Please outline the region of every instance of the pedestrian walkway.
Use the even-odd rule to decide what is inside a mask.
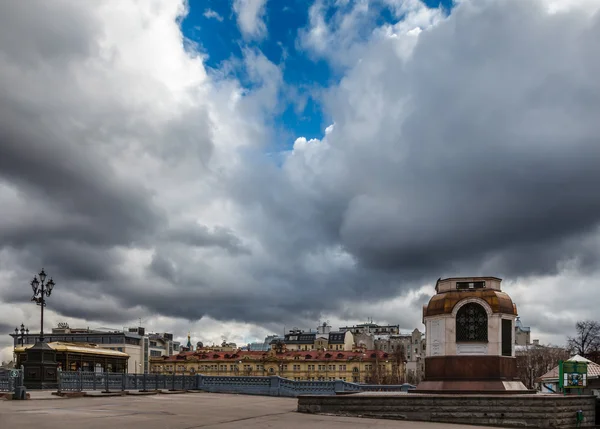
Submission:
[[[63,399],[54,401],[35,400],[23,401],[0,401],[0,415],[1,427],[11,428],[24,427],[51,429],[104,429],[112,427],[122,429],[187,429],[191,428],[216,429],[262,429],[268,427],[291,429],[321,428],[334,429],[362,429],[366,427],[380,429],[460,429],[462,425],[367,419],[297,413],[297,399],[276,397],[203,393],[198,394],[104,397]],[[32,398],[40,399],[52,396],[48,391],[33,392]],[[474,429],[479,427],[469,426]]]

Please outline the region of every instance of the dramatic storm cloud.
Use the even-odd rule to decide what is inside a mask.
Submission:
[[[439,276],[492,275],[503,277],[525,321],[543,341],[562,342],[578,318],[593,317],[600,300],[594,278],[598,274],[600,205],[595,186],[600,182],[600,1],[518,0],[462,0],[450,10],[429,8],[419,0],[333,3],[319,0],[302,11],[305,20],[288,45],[275,40],[281,59],[260,48],[277,22],[270,1],[236,1],[229,12],[203,6],[197,14],[209,24],[238,26],[234,37],[239,55],[208,66],[212,53],[181,30],[191,5],[174,1],[121,2],[37,1],[1,3],[0,9],[0,328],[26,323],[33,329],[40,327],[27,282],[43,266],[58,284],[49,302],[48,325],[65,319],[78,326],[122,326],[139,320],[153,331],[173,331],[180,338],[191,329],[197,339],[247,341],[296,325],[307,329],[328,318],[334,325],[372,317],[410,329],[420,327],[420,309]],[[320,106],[325,123],[320,138],[311,138],[285,120],[286,102],[304,110],[308,98]],[[326,65],[332,73],[317,84],[290,81],[291,51],[308,63]],[[562,308],[566,293],[577,297],[568,311]],[[377,19],[384,9],[388,20]]]

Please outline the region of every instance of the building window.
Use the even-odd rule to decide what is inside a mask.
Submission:
[[[474,303],[468,303],[460,308],[457,313],[456,320],[456,342],[488,342],[488,320],[486,311],[480,304]]]
[[[508,319],[502,319],[501,329],[502,329],[501,333],[502,345],[502,356],[512,356],[512,342],[513,344],[512,335],[513,331],[512,326],[512,321]]]

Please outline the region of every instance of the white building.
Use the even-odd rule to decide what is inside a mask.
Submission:
[[[127,373],[149,373],[149,356],[176,355],[179,351],[179,343],[172,340],[172,334],[152,334],[146,335],[145,328],[141,327],[131,328],[121,330],[104,328],[93,329],[87,328],[70,328],[68,324],[62,322],[57,328],[53,328],[51,333],[45,335],[44,342],[62,342],[94,344],[102,348],[123,352],[129,355]],[[38,334],[30,333],[23,338],[23,345],[34,344],[40,339]],[[20,343],[20,335],[10,334],[13,338],[15,347]]]

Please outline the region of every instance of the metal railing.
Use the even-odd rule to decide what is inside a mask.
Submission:
[[[235,393],[294,397],[305,394],[320,395],[332,395],[343,393],[382,391],[406,392],[416,387],[410,384],[394,385],[372,385],[352,383],[341,380],[329,381],[298,381],[282,378],[278,376],[208,376],[199,374],[194,375],[131,374],[111,373],[78,372],[58,372],[58,391],[78,391],[101,390],[107,392],[133,390],[145,391],[166,390],[198,390],[217,393]]]
[[[24,385],[22,380],[23,374],[23,369],[11,369],[0,372],[0,392],[14,392],[16,387]]]

